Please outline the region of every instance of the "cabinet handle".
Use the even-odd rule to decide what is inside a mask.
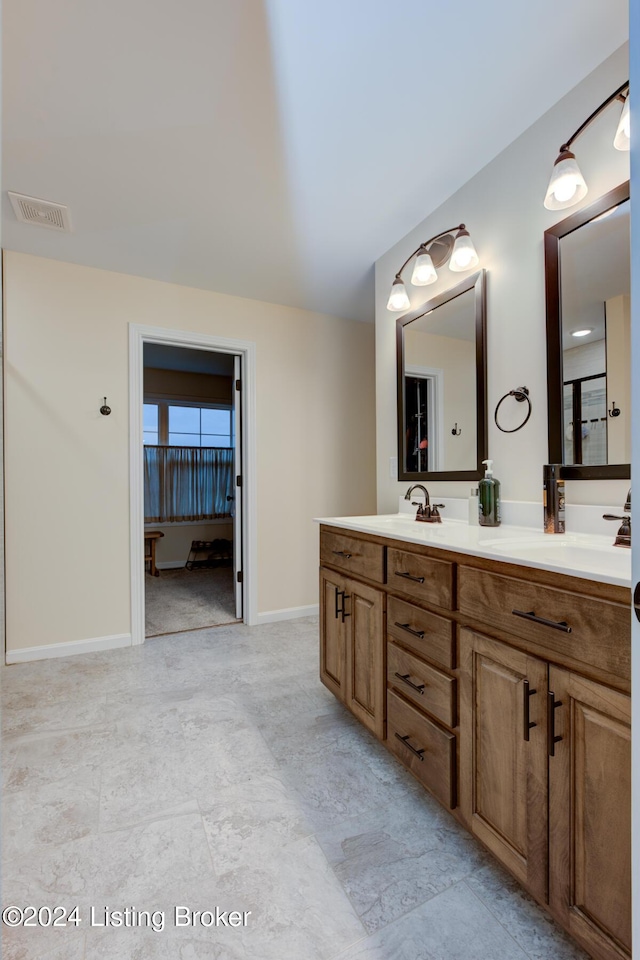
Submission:
[[[529,709],[530,701],[530,697],[537,693],[537,689],[530,689],[529,682],[526,678],[523,681],[523,736],[524,740],[528,742],[530,739],[529,731],[538,725],[534,722],[530,722],[530,713]]]
[[[341,550],[333,550],[332,553],[336,555],[341,556],[346,559],[350,559],[353,555],[349,553]]]
[[[340,611],[341,615],[341,622],[344,623],[346,617],[350,616],[352,614],[345,612],[345,604],[346,600],[350,600],[352,595],[347,595],[345,591],[342,591],[343,600],[342,601],[342,607]]]
[[[401,680],[411,687],[415,691],[422,695],[424,694],[425,684],[414,684],[409,678],[411,674],[402,675],[396,672],[395,677]]]
[[[555,710],[563,705],[562,701],[556,701],[554,691],[548,691],[547,735],[548,757],[555,757],[555,744],[564,738],[555,735]]]
[[[404,630],[414,636],[420,639],[424,639],[425,632],[421,630],[415,630],[410,627],[408,623],[401,623],[396,621],[395,626]]]
[[[344,595],[344,591],[339,590],[336,586],[335,591],[335,618],[337,619],[342,611],[339,606],[338,599],[340,595]]]
[[[425,578],[412,575],[407,572],[401,572],[395,571],[396,576],[411,580],[421,584],[425,582]]]
[[[409,735],[403,736],[396,732],[395,737],[401,741],[420,761],[424,761],[424,756],[425,748],[415,749],[409,742]]]
[[[513,609],[512,612],[513,615],[529,620],[533,622],[559,630],[566,633],[571,633],[572,629],[566,621],[555,621],[536,616],[534,611],[525,612]]]

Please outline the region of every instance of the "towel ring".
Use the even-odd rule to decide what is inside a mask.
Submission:
[[[529,396],[529,391],[527,387],[523,386],[510,391],[503,396],[498,403],[495,410],[494,417],[496,425],[502,432],[509,433],[517,432],[527,423],[531,415],[532,409],[532,405]],[[518,403],[527,402],[528,406],[528,410],[525,418],[520,425],[512,429],[507,429],[501,426],[498,420],[498,412],[502,403],[510,396],[514,397]]]

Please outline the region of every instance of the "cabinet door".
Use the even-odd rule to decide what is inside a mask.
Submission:
[[[583,943],[594,957],[611,960],[629,957],[631,952],[631,802],[630,697],[559,668],[551,667],[549,686],[554,695],[554,729],[549,732],[560,738],[549,761],[550,813],[550,904],[570,932]]]
[[[384,621],[384,593],[373,588],[347,578],[345,582],[344,608],[345,612],[344,618],[346,647],[346,690],[345,703],[358,719],[380,739],[385,739],[385,689],[386,683]]]
[[[320,679],[337,698],[346,700],[346,660],[345,637],[342,614],[345,592],[345,578],[321,567],[320,574]]]
[[[469,828],[526,887],[540,899],[547,900],[547,785],[546,712],[547,666],[543,661],[465,628],[460,631],[461,742],[460,777],[461,807]]]

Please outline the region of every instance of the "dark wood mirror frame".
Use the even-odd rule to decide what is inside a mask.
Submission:
[[[418,310],[400,317],[396,322],[397,356],[397,418],[398,440],[398,481],[440,480],[450,480],[471,481],[478,480],[485,474],[481,462],[488,457],[487,448],[486,323],[486,292],[485,271],[481,270],[463,280],[458,284],[422,305]],[[476,383],[476,415],[477,459],[476,469],[459,471],[406,472],[403,467],[406,462],[406,446],[404,396],[404,328],[413,321],[470,290],[474,291],[475,301]]]
[[[577,229],[613,207],[629,199],[630,192],[628,180],[586,207],[571,215],[546,231],[544,237],[546,302],[548,424],[549,463],[563,464],[563,402],[562,359],[563,355],[560,274],[560,240]],[[565,464],[562,468],[562,477],[571,480],[604,479],[630,479],[630,464],[613,464],[591,465]]]

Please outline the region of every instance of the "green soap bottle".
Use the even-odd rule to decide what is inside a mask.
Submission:
[[[500,482],[493,475],[493,462],[490,458],[481,462],[486,465],[485,477],[479,483],[479,525],[484,526],[494,527],[500,525]]]

